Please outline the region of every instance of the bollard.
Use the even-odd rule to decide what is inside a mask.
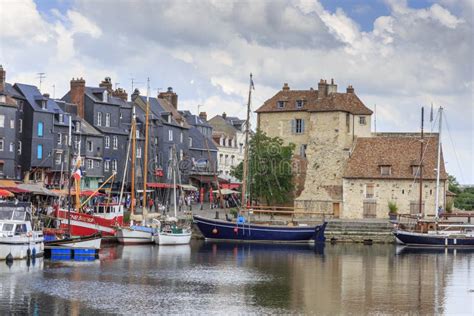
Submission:
[[[215,219],[219,219],[219,212],[217,211],[216,210]]]

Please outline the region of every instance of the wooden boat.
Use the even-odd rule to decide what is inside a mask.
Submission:
[[[324,242],[325,238],[324,234],[327,223],[326,222],[320,225],[312,226],[288,226],[266,225],[245,223],[231,222],[206,218],[197,215],[193,215],[194,221],[206,239],[215,239],[239,241],[254,241],[277,242],[307,242],[312,239],[316,242]]]
[[[102,237],[100,234],[95,234],[88,236],[66,237],[58,239],[52,240],[48,240],[44,242],[44,249],[59,249],[63,248],[72,249],[92,249],[96,251],[100,250]]]
[[[138,225],[132,225],[128,227],[120,227],[117,231],[117,241],[121,244],[130,245],[135,244],[133,245],[142,244],[148,244],[153,243],[155,234],[156,234],[156,229],[151,227],[144,226]]]
[[[44,251],[43,234],[42,230],[34,230],[31,211],[31,204],[24,202],[5,202],[0,204],[0,260],[5,260],[10,261],[14,259],[21,259],[42,256]]]

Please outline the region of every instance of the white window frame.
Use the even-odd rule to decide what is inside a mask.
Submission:
[[[110,170],[110,160],[104,160],[104,171],[107,172]]]
[[[17,154],[20,155],[22,154],[22,142],[20,139],[18,142]]]
[[[62,145],[62,134],[60,133],[58,133],[58,138],[57,143],[58,145]]]
[[[173,130],[170,129],[169,132],[169,138],[168,136],[169,141],[173,141]]]
[[[87,159],[87,169],[93,169],[93,160],[91,159]]]
[[[0,138],[0,151],[4,151],[4,138]]]
[[[118,138],[117,136],[113,136],[112,140],[113,142],[113,148],[114,150],[118,149]]]
[[[292,126],[293,132],[295,134],[304,134],[305,127],[304,120],[305,119],[294,119],[293,121],[292,119],[292,124],[294,124],[294,126]]]
[[[112,161],[112,169],[113,171],[117,171],[117,160],[115,159],[113,160]]]
[[[285,107],[285,101],[277,101],[277,108],[281,109]]]
[[[142,156],[142,148],[139,146],[138,145],[136,152],[136,158],[141,158]]]
[[[193,145],[193,141],[192,137],[189,137],[188,142],[189,140],[189,147],[191,148]]]
[[[365,125],[367,124],[366,117],[364,116],[359,116],[359,124],[361,125]]]
[[[110,113],[106,113],[105,116],[105,127],[110,127],[111,117]]]
[[[98,112],[97,115],[97,126],[102,126],[102,114],[103,116],[102,112]]]
[[[110,148],[110,138],[109,136],[105,136],[104,140],[105,146],[106,149]]]
[[[5,126],[5,115],[0,115],[0,128],[4,128]]]
[[[55,164],[57,165],[61,165],[62,161],[62,153],[56,152],[55,157]]]
[[[94,151],[93,150],[93,142],[89,140],[87,142],[87,150],[90,152]]]
[[[19,119],[19,128],[18,126],[19,130],[19,133],[22,133],[22,127],[23,123],[22,125],[23,121],[22,119]]]
[[[184,137],[182,130],[180,133],[180,143],[183,143]]]
[[[9,150],[10,152],[14,152],[14,143],[12,142],[10,142],[9,146]]]
[[[15,128],[15,121],[16,120],[12,119],[10,121],[10,128],[13,129]]]

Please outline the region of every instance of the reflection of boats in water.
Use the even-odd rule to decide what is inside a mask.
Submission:
[[[9,273],[19,273],[23,274],[42,270],[43,268],[44,260],[41,256],[40,258],[33,258],[25,260],[16,260],[10,263],[5,264],[3,261],[0,265],[0,273],[1,275]]]
[[[324,244],[287,244],[265,243],[246,243],[234,242],[236,243],[229,242],[207,241],[201,244],[199,251],[204,253],[209,252],[215,253],[218,251],[226,252],[229,251],[246,251],[269,252],[303,252],[305,253],[314,252],[318,254],[324,254]]]
[[[431,247],[427,247],[423,245],[421,246],[416,246],[396,245],[396,255],[419,255],[442,254],[462,254],[460,253],[473,254],[474,252],[474,248],[465,248]]]
[[[191,247],[188,243],[184,245],[177,245],[170,247],[164,246],[158,247],[158,261],[162,262],[163,261],[175,261],[179,260],[184,261],[190,261],[191,255]]]

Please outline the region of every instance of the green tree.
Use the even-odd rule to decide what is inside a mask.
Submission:
[[[456,194],[462,193],[461,192],[461,188],[460,190],[459,184],[454,176],[450,175],[448,175],[448,181],[449,185],[448,186],[448,190]]]
[[[452,192],[456,194],[454,201],[454,206],[459,209],[466,210],[474,210],[474,187],[466,188],[462,189],[454,176],[450,175],[448,177],[449,184],[448,189]]]
[[[269,205],[285,203],[291,200],[294,190],[293,175],[291,165],[292,154],[295,148],[295,144],[284,145],[282,139],[278,137],[270,137],[258,129],[249,142],[249,167],[248,190],[252,199],[257,199],[265,202]],[[230,174],[242,181],[243,177],[243,161],[232,170]]]

